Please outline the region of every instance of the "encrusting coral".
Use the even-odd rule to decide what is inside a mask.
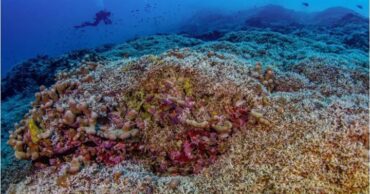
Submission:
[[[75,78],[67,79],[63,77],[73,77],[73,74],[68,76],[64,73],[60,74],[60,79],[55,85],[48,89],[41,87],[31,110],[10,137],[9,143],[16,151],[17,159],[31,159],[39,166],[57,165],[66,162],[71,162],[73,167],[70,171],[75,172],[80,168],[80,161],[86,164],[92,162],[103,163],[107,165],[113,165],[129,159],[140,160],[158,173],[183,174],[198,173],[205,167],[215,162],[218,156],[224,152],[229,143],[227,139],[236,131],[245,130],[250,110],[247,104],[245,96],[238,92],[238,87],[231,82],[219,84],[203,75],[199,71],[174,65],[167,65],[147,71],[143,78],[139,80],[135,87],[106,91],[97,89],[93,91],[85,90],[84,86],[91,88],[99,88],[100,80],[92,78],[89,72],[89,66],[93,70],[97,65],[87,64],[74,72]],[[136,69],[135,64],[128,69]]]
[[[169,193],[295,193],[368,193],[368,101],[365,95],[353,94],[346,96],[328,96],[320,90],[310,91],[311,85],[296,73],[282,74],[275,66],[267,67],[262,63],[251,64],[242,62],[237,58],[227,54],[194,52],[186,49],[172,50],[158,56],[149,55],[136,59],[127,59],[111,62],[87,63],[80,68],[58,74],[56,85],[47,88],[41,87],[30,111],[16,127],[8,142],[14,149],[17,158],[32,160],[36,167],[47,167],[32,177],[38,181],[22,182],[9,188],[19,192],[52,191],[63,193],[79,191],[87,193],[120,193],[124,192]],[[59,176],[53,176],[60,167]],[[303,81],[296,85],[295,80]],[[48,185],[41,188],[39,184]]]

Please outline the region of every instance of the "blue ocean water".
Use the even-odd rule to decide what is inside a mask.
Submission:
[[[119,43],[125,40],[150,34],[178,32],[180,27],[196,14],[215,11],[219,13],[236,12],[270,4],[280,5],[286,8],[304,12],[315,12],[324,10],[330,7],[342,7],[351,9],[368,18],[369,1],[365,0],[335,0],[327,1],[313,0],[307,1],[285,0],[234,0],[230,1],[222,0],[203,1],[189,0],[174,1],[170,0],[145,0],[139,1],[131,0],[127,1],[115,0],[66,0],[60,1],[36,0],[32,1],[22,0],[3,0],[1,9],[2,33],[2,49],[1,53],[2,69],[2,75],[9,71],[11,67],[29,58],[39,55],[55,56],[72,50],[95,47],[99,45],[110,43]],[[77,30],[72,27],[84,21],[93,19],[96,12],[106,9],[112,13],[112,26],[101,25],[81,30]],[[303,6],[303,2],[307,2],[309,6]],[[357,8],[358,4],[363,8]]]
[[[76,123],[65,125],[65,117],[75,102],[88,102],[89,108],[99,111],[98,129],[107,123],[120,126],[120,115],[112,105],[116,98],[127,100],[111,89],[127,82],[126,78],[135,75],[135,79],[149,79],[142,75],[155,65],[178,64],[208,73],[213,80],[230,81],[243,85],[240,96],[253,98],[246,109],[239,109],[248,103],[238,99],[229,120],[236,119],[238,127],[251,121],[250,136],[244,137],[246,145],[252,141],[257,148],[244,151],[237,156],[231,151],[231,158],[238,158],[244,162],[229,164],[240,170],[226,171],[210,165],[217,176],[211,176],[209,185],[196,191],[194,176],[180,173],[199,172],[202,166],[210,158],[202,158],[194,169],[181,169],[172,176],[153,174],[163,166],[155,164],[152,171],[135,172],[139,168],[128,166],[113,167],[132,182],[144,180],[147,175],[156,181],[145,193],[161,193],[175,185],[170,179],[180,174],[185,182],[178,191],[194,193],[224,193],[232,182],[251,193],[275,192],[289,193],[293,191],[305,193],[368,192],[368,159],[355,155],[369,151],[369,108],[369,0],[221,0],[43,0],[1,0],[1,7],[1,172],[1,193],[64,193],[74,193],[76,189],[85,189],[82,179],[88,175],[96,189],[86,193],[105,193],[99,188],[102,177],[107,178],[112,191],[107,193],[119,193],[111,178],[110,158],[102,162],[93,157],[89,162],[103,164],[97,169],[88,163],[79,169],[87,169],[69,180],[72,186],[67,190],[56,175],[61,173],[52,168],[42,171],[44,167],[59,167],[71,163],[72,156],[80,154],[80,144],[93,149],[113,145],[118,142],[97,134],[97,140],[106,142],[96,145],[87,140],[59,155],[60,145],[69,144],[69,131],[80,130]],[[192,85],[184,81],[184,90],[171,93],[175,95],[185,93],[184,99],[169,97],[162,101],[175,107],[173,101],[190,107],[193,99],[189,98],[185,86]],[[192,145],[184,148],[185,158],[192,154],[199,154],[197,147],[202,140],[195,139]],[[36,128],[51,133],[37,145],[32,138]],[[217,136],[221,141],[241,134],[235,131]],[[72,84],[65,94],[59,91],[61,83]],[[255,163],[250,161],[267,156],[275,156],[274,161],[267,159]],[[40,158],[31,154],[35,147],[45,154]],[[300,181],[284,180],[289,173],[293,173]],[[77,124],[88,114],[72,111],[79,119]],[[168,79],[163,85],[170,88],[177,82]],[[107,95],[94,102],[89,96]],[[167,161],[176,158],[172,152],[164,157]],[[201,109],[199,118],[206,118],[205,110]],[[201,122],[189,122],[198,129]],[[59,122],[57,129],[46,126]],[[248,120],[242,119],[244,113],[248,113]],[[267,130],[265,125],[277,124]],[[118,71],[112,70],[115,65],[119,66]],[[208,93],[208,99],[217,95]],[[290,152],[297,154],[290,159]],[[83,88],[90,91],[74,91]],[[101,86],[107,83],[113,84],[106,87]],[[117,158],[114,164],[122,162]],[[107,106],[100,108],[102,102]],[[319,151],[310,150],[319,147]],[[178,122],[174,117],[171,121]]]

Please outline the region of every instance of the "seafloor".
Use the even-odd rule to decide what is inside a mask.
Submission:
[[[142,37],[115,45],[105,45],[99,48],[77,51],[55,58],[39,56],[16,66],[2,81],[2,122],[1,175],[2,193],[202,193],[369,193],[369,53],[368,20],[346,10],[337,9],[317,14],[320,19],[319,23],[287,25],[285,18],[278,22],[271,18],[262,18],[262,13],[245,21],[231,25],[223,25],[229,17],[214,17],[207,31],[188,25],[184,26],[183,33]],[[69,151],[58,165],[36,168],[28,160],[16,160],[13,148],[7,144],[10,131],[14,131],[14,127],[33,106],[34,110],[24,118],[34,118],[38,109],[46,109],[50,112],[58,107],[71,108],[70,100],[87,103],[90,108],[102,117],[101,106],[116,110],[113,106],[115,97],[128,97],[127,91],[148,91],[160,96],[172,95],[170,105],[179,107],[193,99],[199,111],[189,116],[195,122],[184,122],[188,125],[216,136],[217,153],[210,159],[200,153],[192,139],[192,151],[183,151],[189,160],[196,156],[202,157],[202,162],[181,164],[191,169],[184,170],[177,162],[170,167],[156,163],[158,158],[148,158],[132,155],[132,159],[124,160],[113,166],[105,164],[110,162],[91,159],[87,162],[79,158],[79,172],[69,173],[75,159]],[[144,146],[148,145],[153,155],[159,150],[167,151],[178,143],[172,141],[174,130],[190,130],[177,122],[173,125],[163,122],[158,126],[140,128]],[[45,91],[55,91],[61,83],[78,83],[76,87],[56,97],[51,103],[34,97],[41,85],[46,85]],[[225,132],[213,125],[209,128],[200,124],[202,120],[207,120],[208,110],[210,115],[223,115],[233,123],[229,131]],[[248,118],[237,117],[237,123],[219,107],[224,106],[246,107]],[[96,137],[113,141],[120,141],[121,136],[105,131],[101,128],[102,134]],[[21,122],[10,139],[23,139],[13,136],[26,134],[28,128]],[[194,91],[190,92],[188,84],[183,91],[178,91],[177,84],[189,79]],[[273,7],[266,7],[284,15],[288,11]],[[49,114],[49,118],[42,117],[47,125],[53,122],[53,118]],[[102,101],[88,101],[97,95]],[[335,11],[342,14],[326,18]],[[95,64],[93,69],[88,69],[90,64]],[[173,159],[169,156],[163,160],[169,161]],[[25,154],[22,158],[31,158]]]

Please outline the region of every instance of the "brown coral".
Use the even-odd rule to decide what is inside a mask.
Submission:
[[[86,160],[92,160],[110,165],[119,163],[127,158],[137,158],[154,170],[160,173],[183,174],[200,172],[202,168],[212,164],[224,150],[227,138],[231,135],[233,131],[244,130],[248,119],[248,108],[245,101],[235,100],[235,97],[241,98],[236,92],[238,87],[230,82],[218,86],[216,90],[207,86],[215,85],[214,81],[191,69],[174,66],[166,66],[159,68],[155,68],[145,73],[145,78],[129,89],[118,90],[97,99],[90,95],[84,95],[88,92],[94,92],[96,96],[102,93],[98,90],[85,91],[81,88],[100,84],[97,82],[79,82],[87,74],[85,66],[77,80],[61,80],[50,89],[42,88],[40,100],[36,99],[34,111],[28,116],[33,118],[34,125],[41,125],[46,131],[36,136],[40,138],[31,146],[42,152],[15,152],[18,159],[26,159],[30,157],[37,162],[46,161],[51,165],[82,156]],[[30,146],[27,137],[29,127],[21,126],[17,134],[23,137],[25,143]],[[70,171],[77,172],[80,166],[76,159],[72,160]],[[55,91],[62,95],[55,97]],[[48,96],[53,96],[51,101]],[[218,148],[222,145],[222,149]]]
[[[79,157],[85,169],[72,177],[62,178],[63,185],[70,185],[69,189],[82,188],[91,183],[96,192],[107,192],[107,188],[118,192],[129,191],[164,193],[176,187],[176,192],[203,193],[261,193],[265,192],[278,193],[306,192],[313,193],[368,193],[368,107],[368,100],[362,96],[336,97],[324,98],[316,92],[304,91],[309,85],[305,82],[294,84],[294,80],[289,77],[285,87],[283,76],[278,70],[272,73],[262,72],[262,66],[247,65],[227,55],[217,59],[210,53],[210,60],[206,54],[188,52],[180,55],[172,52],[156,57],[147,56],[119,64],[96,68],[94,72],[80,71],[84,74],[90,75],[94,78],[87,82],[81,81],[82,77],[72,71],[71,78],[67,78],[70,72],[60,77],[57,84],[68,83],[62,94],[58,94],[58,100],[41,96],[56,87],[56,85],[37,94],[34,107],[16,127],[15,131],[10,135],[9,143],[16,151],[17,157],[25,159],[38,158],[33,162],[38,166],[46,166],[40,162],[49,162],[48,165],[57,166],[70,162]],[[31,117],[40,129],[53,130],[36,144],[32,142],[28,134],[28,122]],[[75,122],[70,125],[63,124],[63,116],[70,108],[69,99],[73,99],[77,105],[86,103],[85,111],[76,112]],[[35,191],[38,184],[53,185],[52,181],[42,178],[55,173],[52,167],[37,174],[39,182],[27,187],[13,187],[22,191]],[[137,162],[140,166],[140,173],[151,176],[151,183],[138,177]],[[262,83],[264,79],[273,80],[272,92],[267,91],[270,86]],[[118,164],[111,168],[88,164],[95,163],[110,165]],[[119,181],[114,175],[116,171],[124,172]],[[197,175],[176,177],[159,175],[182,175],[195,173]],[[50,106],[44,107],[50,100],[54,101]],[[59,187],[55,191],[67,192]],[[293,87],[293,92],[289,92],[289,87]],[[90,192],[90,188],[82,191]],[[172,187],[171,180],[176,184]],[[217,133],[217,128],[223,133]]]

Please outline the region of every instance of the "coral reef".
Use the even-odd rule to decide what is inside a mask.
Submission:
[[[65,69],[69,69],[76,65],[82,60],[95,61],[103,59],[95,53],[89,50],[79,50],[81,51],[76,51],[57,58],[51,58],[47,56],[39,56],[22,63],[13,68],[6,76],[2,78],[1,94],[3,99],[6,99],[15,95],[26,95],[37,91],[38,86],[43,85],[49,86],[54,83],[54,78],[56,73]]]
[[[83,180],[88,178],[91,184],[98,185],[101,192],[126,192],[131,191],[160,193],[183,192],[286,192],[367,192],[368,184],[368,137],[368,101],[363,97],[365,90],[359,90],[359,94],[354,93],[350,96],[338,96],[319,91],[311,92],[307,80],[288,93],[275,91],[282,83],[280,77],[304,80],[295,73],[283,74],[271,67],[265,67],[263,63],[247,64],[234,56],[195,52],[185,49],[175,49],[158,56],[148,55],[135,60],[125,59],[113,62],[86,63],[78,68],[58,74],[58,82],[49,88],[41,87],[33,103],[33,108],[25,117],[10,136],[9,142],[14,148],[19,158],[33,160],[36,167],[45,168],[17,186],[11,186],[9,191],[20,192],[31,192],[38,188],[35,178],[48,186],[42,191],[69,192],[75,191],[90,192],[93,187],[83,187]],[[56,171],[60,174],[51,180],[42,180],[44,176],[49,176]],[[32,133],[38,133],[37,138],[32,139]],[[98,180],[103,177],[105,181],[101,184]],[[338,75],[329,71],[328,75]],[[95,163],[103,165],[100,169]],[[101,174],[94,178],[97,171]],[[358,104],[349,104],[354,100]],[[134,173],[144,174],[139,176]]]
[[[154,172],[176,174],[186,174],[199,173],[204,167],[214,163],[218,156],[227,150],[228,144],[227,139],[236,131],[245,130],[249,112],[246,96],[241,93],[235,84],[218,82],[203,75],[195,69],[185,68],[174,65],[159,65],[166,61],[153,56],[149,56],[137,62],[132,62],[122,68],[121,79],[118,74],[117,80],[125,80],[125,75],[136,71],[144,75],[143,79],[138,80],[135,87],[115,87],[125,83],[118,81],[104,83],[100,79],[106,79],[110,72],[104,72],[99,79],[96,74],[97,68],[102,68],[100,64],[88,63],[80,68],[58,74],[58,82],[48,89],[40,86],[40,92],[36,93],[32,109],[16,127],[15,131],[11,133],[8,142],[15,150],[15,157],[19,159],[30,159],[38,166],[51,165],[55,166],[63,162],[72,162],[70,171],[75,172],[80,168],[80,162],[87,164],[91,162],[96,162],[108,165],[114,165],[128,159],[141,160],[152,168]],[[184,58],[185,54],[178,51],[172,51],[167,54]],[[270,81],[273,72],[268,69],[265,78]],[[145,69],[145,63],[154,63],[152,69]],[[110,90],[104,87],[110,85]]]
[[[57,58],[39,57],[19,65],[2,82],[2,193],[39,193],[209,193],[368,193],[369,163],[368,157],[369,145],[369,103],[368,22],[361,17],[345,10],[333,9],[316,16],[320,25],[287,26],[264,23],[262,27],[252,27],[245,23],[244,12],[240,13],[234,23],[227,23],[233,16],[212,15],[203,17],[210,23],[200,28],[196,27],[195,34],[185,32],[181,35],[156,35],[134,39],[118,45],[106,45],[93,50],[76,51]],[[259,21],[264,15],[257,14],[261,9],[249,14]],[[330,12],[339,13],[331,17]],[[5,143],[8,139],[11,146]]]

